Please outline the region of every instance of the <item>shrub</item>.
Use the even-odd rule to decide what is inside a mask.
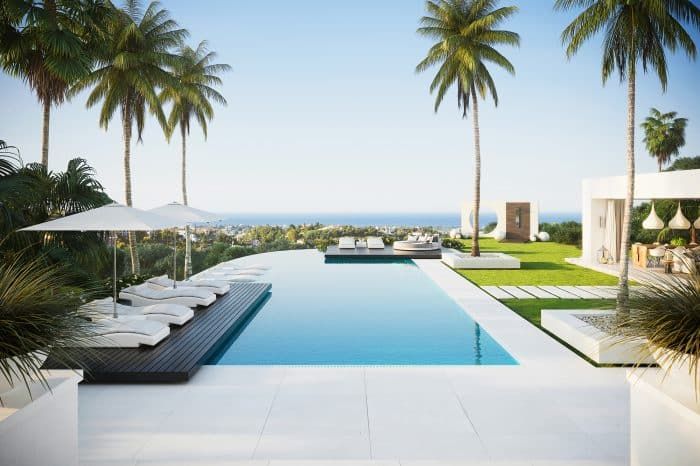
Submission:
[[[442,246],[446,248],[450,248],[454,249],[461,250],[464,248],[464,244],[460,240],[448,238],[444,238],[442,241]]]
[[[559,243],[573,245],[581,248],[582,236],[582,227],[579,222],[571,221],[558,223],[544,223],[540,224],[539,230],[548,232],[550,235],[550,240]]]
[[[0,264],[0,376],[10,381],[22,381],[28,391],[30,382],[37,379],[46,386],[46,381],[40,370],[42,360],[33,355],[48,356],[49,350],[54,358],[69,367],[76,367],[74,359],[64,348],[78,346],[94,335],[90,324],[80,306],[86,295],[80,290],[67,286],[70,280],[69,275],[63,267],[47,266],[42,257],[26,261],[22,258],[5,256]],[[14,358],[14,363],[9,358]]]

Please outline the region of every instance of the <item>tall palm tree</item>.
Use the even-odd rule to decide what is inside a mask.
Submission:
[[[661,113],[657,108],[652,108],[649,115],[641,125],[644,130],[645,134],[644,140],[647,150],[651,156],[657,159],[659,172],[663,171],[663,166],[670,162],[671,158],[679,154],[680,148],[685,145],[685,130],[688,120],[685,118],[677,118],[677,112]]]
[[[23,79],[35,94],[43,109],[41,162],[44,166],[48,165],[50,123],[51,108],[64,102],[68,88],[73,82],[89,73],[92,62],[91,47],[99,29],[111,10],[109,4],[101,0],[45,0],[41,2],[33,0],[6,0],[0,6],[0,65],[8,74]]]
[[[641,63],[644,74],[650,68],[655,71],[665,92],[667,85],[667,67],[666,50],[673,52],[680,46],[691,60],[696,56],[695,44],[683,25],[688,24],[696,28],[700,27],[700,11],[692,0],[555,0],[555,10],[584,9],[564,30],[561,36],[569,58],[576,54],[584,43],[599,33],[603,31],[603,48],[602,73],[603,85],[617,70],[621,82],[627,81],[627,149],[626,153],[627,167],[627,188],[623,221],[620,259],[621,263],[617,307],[620,312],[628,312],[629,294],[628,274],[629,270],[630,224],[634,194],[635,172],[635,110],[637,65]]]
[[[76,83],[70,92],[72,96],[87,88],[93,87],[87,99],[86,107],[91,107],[101,101],[102,105],[99,120],[100,126],[106,129],[114,114],[119,111],[121,118],[124,146],[125,199],[128,206],[132,206],[131,159],[132,130],[135,124],[137,132],[137,141],[141,142],[147,111],[154,116],[167,134],[167,120],[157,93],[159,89],[176,84],[168,69],[177,65],[179,58],[173,51],[187,35],[187,31],[181,28],[171,19],[167,10],[161,8],[159,2],[151,2],[144,11],[139,0],[128,0],[123,8],[117,11],[110,20],[107,29],[109,40],[101,51],[98,68]],[[132,273],[140,272],[135,235],[131,232],[129,238]]]
[[[213,62],[217,54],[208,50],[206,41],[201,41],[196,49],[183,45],[178,52],[181,58],[172,69],[175,80],[175,85],[166,87],[161,94],[162,102],[172,102],[172,109],[168,119],[168,128],[171,134],[179,127],[181,135],[181,179],[183,204],[188,206],[186,159],[186,139],[189,134],[191,119],[195,118],[207,138],[207,125],[214,115],[211,100],[223,105],[227,105],[225,98],[212,86],[221,85],[222,81],[218,74],[232,69],[228,64],[217,64]],[[184,269],[186,279],[191,273],[191,241],[189,227],[186,227],[186,239],[185,262]]]
[[[496,106],[498,105],[498,96],[494,81],[487,66],[492,64],[502,68],[512,74],[516,73],[513,64],[494,47],[501,45],[518,46],[520,42],[519,35],[511,31],[494,29],[517,11],[517,7],[511,6],[497,8],[498,0],[427,0],[426,5],[427,15],[421,19],[421,25],[417,33],[438,40],[429,50],[426,57],[417,65],[416,72],[422,72],[434,66],[439,67],[430,87],[431,94],[436,91],[435,109],[436,113],[450,87],[456,86],[458,106],[462,111],[462,115],[465,119],[471,105],[474,140],[474,156],[475,160],[474,177],[473,229],[471,255],[480,256],[479,239],[479,220],[481,164],[478,98],[485,99],[490,94]]]

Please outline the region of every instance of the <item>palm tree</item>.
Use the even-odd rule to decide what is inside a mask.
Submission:
[[[669,163],[672,157],[678,155],[681,147],[685,146],[685,130],[687,123],[687,118],[677,118],[677,112],[662,113],[653,107],[649,115],[641,125],[645,132],[644,140],[647,150],[651,156],[657,159],[659,170],[661,172],[665,164]]]
[[[641,62],[643,73],[652,68],[656,73],[665,92],[668,73],[666,55],[666,49],[674,52],[680,46],[692,60],[696,54],[696,47],[689,33],[684,29],[683,24],[687,23],[696,28],[700,26],[700,9],[690,0],[555,0],[555,9],[562,10],[578,8],[585,9],[563,31],[562,40],[566,45],[566,53],[569,58],[576,54],[583,44],[597,34],[603,32],[602,84],[617,70],[621,82],[627,81],[627,188],[623,221],[621,247],[621,265],[617,306],[619,312],[628,312],[629,294],[628,273],[629,269],[630,223],[634,194],[635,172],[635,109],[637,64]]]
[[[518,34],[510,31],[495,29],[498,25],[517,11],[517,7],[513,6],[497,8],[498,0],[429,0],[425,3],[428,16],[423,17],[417,33],[438,40],[429,50],[426,57],[416,67],[416,72],[422,72],[434,66],[440,66],[430,86],[431,93],[436,92],[435,108],[436,113],[450,87],[456,86],[458,106],[462,111],[462,117],[466,118],[469,107],[472,106],[472,118],[474,137],[474,152],[475,162],[474,183],[473,228],[471,256],[480,256],[479,239],[479,220],[481,164],[478,98],[485,99],[489,93],[493,99],[494,104],[498,106],[498,94],[487,64],[494,64],[514,75],[514,66],[494,47],[498,45],[507,45],[518,46],[520,41]]]
[[[167,132],[167,121],[158,94],[158,89],[174,85],[174,80],[167,68],[176,66],[180,58],[171,51],[180,45],[188,32],[181,28],[171,19],[167,10],[161,8],[159,2],[151,2],[144,11],[139,0],[128,0],[123,8],[113,15],[107,26],[109,40],[102,51],[98,67],[87,76],[77,82],[70,92],[71,96],[93,85],[86,104],[89,108],[102,100],[102,105],[99,120],[100,126],[106,129],[114,114],[119,111],[121,118],[124,146],[125,197],[127,206],[132,206],[131,161],[132,126],[136,125],[138,141],[142,141],[142,136],[147,111],[154,115],[162,128]],[[130,231],[129,240],[132,273],[140,273],[135,234]]]
[[[68,88],[73,82],[89,73],[92,62],[91,47],[95,44],[91,39],[99,36],[97,31],[111,10],[108,4],[99,0],[46,0],[42,2],[27,0],[15,0],[2,3],[0,7],[0,65],[8,74],[23,79],[36,95],[43,109],[41,163],[48,166],[50,120],[51,108],[64,102]]]
[[[191,119],[194,117],[207,138],[207,124],[214,116],[211,100],[225,106],[227,103],[224,97],[211,86],[221,85],[222,81],[217,74],[231,70],[230,65],[213,63],[216,54],[208,50],[206,41],[202,41],[195,50],[188,46],[181,46],[179,54],[181,58],[172,69],[176,81],[174,86],[166,87],[161,94],[162,102],[172,102],[172,109],[168,119],[168,128],[171,135],[178,126],[181,134],[181,179],[183,204],[188,206],[188,201],[186,180],[187,176],[186,165],[186,139],[189,134]],[[191,273],[191,241],[189,227],[186,227],[186,246],[184,271],[186,279]]]

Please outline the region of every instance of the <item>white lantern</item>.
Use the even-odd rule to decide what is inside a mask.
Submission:
[[[506,239],[506,234],[505,232],[500,230],[497,230],[493,232],[493,237],[495,241],[500,242]]]
[[[550,235],[548,232],[544,231],[538,233],[538,239],[543,242],[547,242],[550,241]]]
[[[660,230],[664,228],[664,223],[662,219],[656,214],[655,209],[654,203],[652,203],[651,211],[649,215],[642,223],[642,227],[647,230]]]
[[[676,230],[686,230],[690,228],[691,224],[689,220],[685,217],[681,209],[680,201],[678,205],[677,211],[675,215],[669,222],[669,228]]]

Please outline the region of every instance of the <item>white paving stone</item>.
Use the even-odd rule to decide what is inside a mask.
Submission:
[[[536,297],[517,286],[500,286],[500,288],[513,296],[518,299],[535,299]]]
[[[482,289],[492,296],[497,299],[513,299],[514,296],[506,292],[497,286],[483,286]]]
[[[537,286],[520,286],[520,288],[537,297],[543,299],[558,299],[558,297],[544,290]]]
[[[542,285],[540,288],[560,298],[565,299],[581,299],[579,296],[568,291],[564,290],[559,287],[555,286],[548,286]]]
[[[582,289],[578,287],[574,286],[557,286],[562,290],[566,291],[575,295],[583,299],[599,299],[598,295]]]
[[[581,289],[582,288],[595,294],[601,295],[605,298],[610,299],[617,299],[617,287],[598,286],[584,287],[582,285]]]

